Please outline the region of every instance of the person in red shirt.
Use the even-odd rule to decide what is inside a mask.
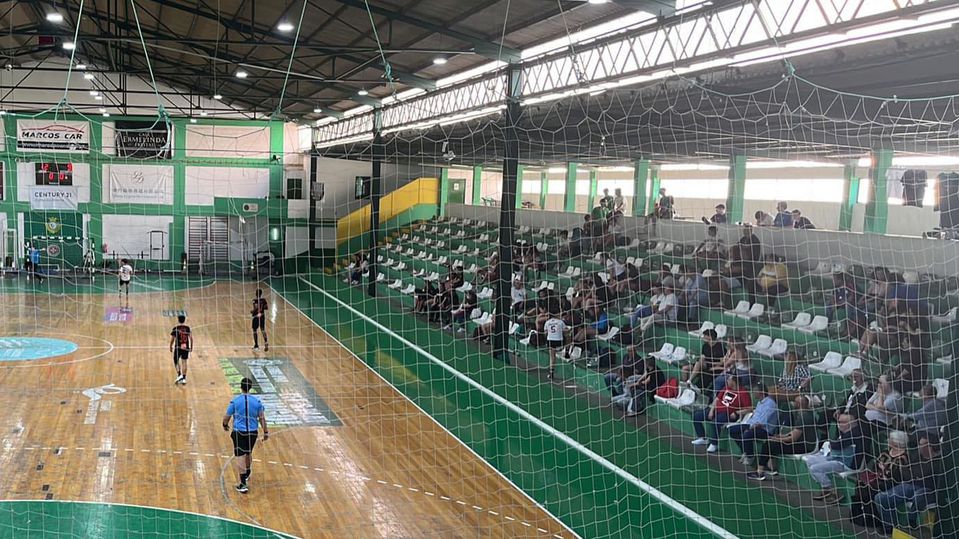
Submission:
[[[741,389],[738,377],[732,376],[727,379],[725,388],[719,393],[709,407],[698,409],[693,414],[694,427],[698,438],[692,441],[693,445],[708,445],[707,453],[716,453],[718,449],[718,441],[719,435],[727,423],[738,421],[752,406],[751,398],[748,389]],[[713,429],[712,436],[707,439],[704,422],[711,422]]]

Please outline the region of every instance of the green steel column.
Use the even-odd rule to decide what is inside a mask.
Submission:
[[[744,211],[744,199],[746,179],[746,156],[742,155],[733,155],[730,159],[730,163],[728,175],[728,187],[726,205],[728,222],[732,223],[741,222],[745,222],[743,213]]]
[[[472,183],[472,192],[471,205],[481,205],[481,188],[483,168],[480,164],[473,166]]]
[[[658,167],[653,167],[650,171],[651,184],[650,193],[647,203],[647,208],[646,213],[647,215],[653,212],[655,204],[661,184]]]
[[[649,160],[639,159],[634,162],[634,172],[633,176],[634,184],[634,191],[632,207],[632,212],[633,216],[639,217],[646,214],[647,200],[647,191],[649,179],[650,167]]]
[[[545,170],[543,170],[540,175],[540,209],[544,210],[546,209],[548,189],[548,172]]]
[[[591,169],[589,172],[589,191],[588,198],[587,209],[590,210],[596,205],[596,199],[598,192],[598,177],[596,169]]]
[[[850,231],[852,227],[854,208],[858,201],[859,196],[860,182],[856,169],[856,161],[849,161],[844,166],[844,187],[842,204],[840,208],[839,223],[839,231]]]
[[[178,119],[173,121],[174,137],[173,158],[174,176],[173,221],[170,242],[171,259],[175,268],[179,267],[182,253],[187,252],[186,237],[187,208],[186,203],[186,119]]]
[[[564,198],[564,211],[569,212],[574,212],[576,209],[576,192],[577,172],[578,164],[570,161],[567,165]]]
[[[516,188],[516,197],[515,206],[517,209],[522,207],[522,190],[523,178],[525,171],[525,167],[522,165],[517,165]]]
[[[884,234],[886,230],[888,217],[888,194],[886,178],[886,174],[892,163],[893,151],[886,149],[874,151],[871,156],[869,175],[872,185],[868,202],[865,209],[864,232],[869,233]]]
[[[446,167],[441,170],[439,181],[439,190],[438,213],[441,217],[446,215],[446,207],[448,203],[449,191],[449,182],[448,173],[449,171]]]

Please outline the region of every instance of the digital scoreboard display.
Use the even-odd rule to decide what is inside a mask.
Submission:
[[[36,185],[73,185],[73,163],[40,162],[42,163],[36,163]]]

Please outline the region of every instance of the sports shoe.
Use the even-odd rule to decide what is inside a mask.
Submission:
[[[740,463],[749,466],[753,464],[753,458],[743,455],[740,459]]]
[[[778,470],[769,470],[765,471],[765,473],[767,476],[772,477],[778,476],[779,474]]]
[[[718,447],[714,444],[710,443],[706,451],[708,453],[714,454],[718,452]]]
[[[706,439],[701,437],[696,439],[692,440],[691,444],[695,446],[706,445],[710,442]]]
[[[240,483],[236,485],[235,486],[235,490],[240,493],[247,493],[250,491],[249,490],[248,486],[244,483]]]
[[[177,384],[181,383],[184,379],[184,378],[181,373],[181,375],[178,375],[175,381],[175,384]]]
[[[186,385],[187,383],[187,381],[185,377],[182,377],[182,378],[179,382],[180,385]]]
[[[252,349],[255,350],[259,350],[259,346],[255,344]]]
[[[766,474],[762,472],[754,471],[746,474],[747,478],[752,480],[763,481],[766,479]]]
[[[269,350],[269,344],[267,343],[265,343],[264,348],[264,352],[268,352]]]

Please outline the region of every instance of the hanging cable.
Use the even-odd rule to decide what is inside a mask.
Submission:
[[[65,84],[63,96],[60,102],[57,106],[57,110],[62,104],[66,103],[70,86],[70,81],[74,64],[80,25],[82,18],[83,9],[85,0],[80,0],[79,11],[78,9],[77,18],[73,41],[73,47],[71,50],[70,60],[67,72],[67,76]]]
[[[385,56],[385,52],[380,39],[378,33],[371,9],[370,8],[368,0],[364,0],[364,2],[371,25],[373,36],[376,42],[379,53],[384,66],[384,72],[387,82],[391,89],[391,94],[395,96],[397,91],[393,79],[391,65]]]
[[[148,50],[145,42],[136,7],[136,2],[131,0],[130,4],[131,4],[139,37],[143,50],[145,59],[150,77],[153,90],[157,101],[158,115],[162,118],[166,116],[166,112],[163,106],[153,71]]]
[[[298,22],[288,65],[284,78],[284,81],[276,108],[271,118],[276,118],[281,114],[282,104],[284,98],[296,51],[303,20],[308,0],[304,0],[302,6]]]

